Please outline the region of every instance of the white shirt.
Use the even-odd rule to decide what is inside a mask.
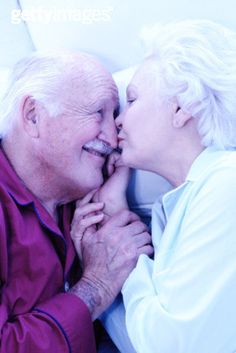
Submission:
[[[145,255],[141,255],[136,267],[125,282],[122,290],[126,312],[126,323],[130,339],[136,351],[144,353],[231,353],[236,352],[236,151],[220,151],[212,147],[204,150],[194,161],[184,184],[169,192],[163,197],[162,205],[158,202],[153,206],[152,234],[155,251],[154,261]]]

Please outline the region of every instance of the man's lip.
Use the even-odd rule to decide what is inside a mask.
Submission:
[[[100,159],[105,160],[106,156],[106,155],[99,154],[98,152],[96,155],[96,151],[91,152],[93,151],[88,151],[87,149],[83,148],[83,150],[87,152],[89,154]]]

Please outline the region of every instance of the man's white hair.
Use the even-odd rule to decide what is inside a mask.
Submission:
[[[228,29],[223,26],[207,20],[190,20],[162,25],[157,25],[143,30],[142,37],[147,47],[147,55],[156,60],[159,69],[164,83],[164,89],[163,94],[169,99],[176,98],[180,107],[185,111],[191,113],[192,116],[199,119],[198,129],[204,146],[216,145],[221,148],[228,149],[236,147],[236,33]]]
[[[64,107],[59,98],[63,83],[63,79],[68,73],[73,72],[74,67],[78,68],[78,61],[76,56],[68,52],[53,52],[47,53],[35,52],[18,62],[13,69],[10,75],[6,92],[0,103],[0,138],[4,137],[12,127],[17,116],[22,98],[29,96],[43,104],[50,116],[55,117],[61,112]],[[79,53],[80,57],[86,57],[89,66],[93,61],[92,57],[83,53]],[[84,70],[82,66],[81,71]]]

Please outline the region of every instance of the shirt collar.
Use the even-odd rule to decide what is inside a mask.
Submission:
[[[33,209],[41,224],[45,226],[55,233],[61,235],[61,232],[58,226],[54,220],[45,208],[37,198],[24,184],[17,174],[14,169],[3,150],[0,144],[0,179],[2,184],[9,194],[14,200],[18,205],[25,206],[32,204]],[[63,208],[66,213],[68,211]]]
[[[186,178],[186,181],[191,181],[193,182],[199,179],[202,174],[206,172],[207,169],[211,168],[211,166],[217,162],[221,156],[225,154],[225,151],[218,148],[214,146],[212,146],[204,149],[197,157],[192,164]]]
[[[10,195],[16,200],[18,204],[22,205],[26,205],[31,203],[35,201],[35,198],[33,194],[29,191],[16,173],[14,169],[3,150],[1,146],[0,151],[0,175],[1,181],[4,185]]]
[[[189,184],[197,181],[201,176],[204,173],[214,164],[219,160],[219,158],[226,152],[223,150],[219,150],[216,146],[212,146],[204,149],[197,157],[193,162],[188,173],[184,183],[181,184],[181,185],[165,194],[162,199],[164,213],[167,220],[170,216],[173,210],[181,195]]]

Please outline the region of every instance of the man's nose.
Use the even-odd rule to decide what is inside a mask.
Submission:
[[[123,113],[121,112],[117,117],[115,120],[116,126],[116,127],[118,131],[122,129],[122,123]]]
[[[106,142],[113,148],[117,148],[118,143],[117,138],[117,130],[116,126],[115,121],[116,120],[112,119],[110,121],[103,124],[101,132],[99,136],[100,138]]]

